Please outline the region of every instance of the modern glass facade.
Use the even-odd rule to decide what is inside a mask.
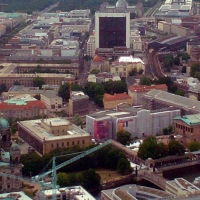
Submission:
[[[125,47],[126,45],[126,17],[99,17],[99,48],[106,48],[121,47]]]

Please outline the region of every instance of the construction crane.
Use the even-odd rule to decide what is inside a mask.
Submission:
[[[0,3],[1,9],[2,7],[2,12],[4,12],[4,7],[8,5],[9,4]]]
[[[4,176],[19,180],[24,181],[31,183],[39,183],[43,191],[45,187],[48,187],[52,189],[52,200],[56,200],[57,199],[56,195],[57,183],[57,170],[61,169],[61,168],[66,166],[71,163],[76,161],[94,152],[111,143],[111,140],[109,140],[89,150],[83,152],[75,153],[76,154],[80,154],[76,156],[56,166],[56,158],[66,156],[66,155],[57,156],[53,157],[49,163],[48,164],[52,161],[52,169],[51,169],[46,172],[45,172],[33,177],[30,179],[19,176],[11,175],[13,174],[8,174],[0,172],[0,176]],[[45,183],[44,179],[48,174],[52,174],[52,181],[49,183]],[[45,195],[41,195],[44,196],[45,198]],[[41,197],[40,199],[42,199]]]

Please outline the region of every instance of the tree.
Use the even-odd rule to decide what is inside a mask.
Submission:
[[[182,60],[186,60],[186,62],[189,58],[190,60],[190,57],[188,53],[184,53],[182,56]]]
[[[83,91],[84,90],[83,87],[77,84],[72,84],[71,86],[71,90],[74,91]]]
[[[21,155],[21,162],[23,165],[22,171],[23,175],[30,176],[30,174],[34,176],[39,174],[41,170],[44,167],[43,158],[38,155],[37,153],[31,152],[32,153]]]
[[[97,74],[101,71],[98,69],[94,69],[89,73],[93,74]]]
[[[126,145],[130,144],[131,140],[131,136],[130,132],[129,132],[125,130],[119,130],[117,133],[117,139],[116,140],[120,143],[124,145]]]
[[[138,156],[140,158],[144,160],[149,158],[156,159],[162,158],[167,156],[168,154],[168,147],[163,143],[162,142],[158,143],[157,142],[155,137],[151,136],[148,136],[139,147]]]
[[[98,190],[98,189],[100,185],[101,178],[100,177],[95,171],[94,169],[90,169],[88,170],[83,172],[83,187],[87,190],[93,189]]]
[[[61,85],[60,86],[60,87],[58,91],[58,96],[62,97],[64,99],[62,100],[68,101],[70,97],[70,87],[69,83],[65,83]]]
[[[194,77],[196,72],[200,72],[200,65],[198,64],[192,64],[190,70],[190,74],[193,78]]]
[[[63,172],[59,172],[57,175],[57,183],[60,187],[64,187],[69,186],[69,180],[67,174]]]
[[[196,79],[200,80],[200,72],[195,72],[194,77],[194,78],[198,78]]]
[[[45,83],[43,78],[38,76],[34,78],[33,81],[33,86],[35,87],[39,87],[41,90],[42,86],[42,85],[46,84]]]
[[[120,158],[125,158],[124,152],[123,154],[119,149],[113,148],[112,147],[109,151],[109,152],[106,153],[105,158],[105,167],[112,170],[116,170],[118,162],[119,162]]]
[[[150,86],[151,84],[151,83],[150,79],[143,75],[140,79],[140,85],[146,85]]]
[[[82,122],[83,124],[81,116],[77,114],[75,114],[72,120],[73,123],[77,126],[81,126],[82,128]]]
[[[155,137],[151,136],[150,136],[145,139],[144,140],[142,144],[140,144],[138,154],[137,154],[139,158],[143,159],[144,160],[148,158],[156,159],[155,158],[154,151],[155,150],[157,146],[157,142]]]
[[[187,146],[188,146],[189,151],[193,152],[194,151],[198,151],[200,148],[200,143],[197,141],[192,141],[190,142],[189,142]]]
[[[103,84],[105,92],[109,94],[113,94],[112,95],[116,93],[116,94],[121,93],[127,92],[127,86],[126,82],[122,81],[115,81],[109,80],[111,81],[104,82]]]
[[[129,76],[135,76],[137,74],[137,70],[138,69],[134,68],[130,70],[132,71],[129,72]]]
[[[84,32],[85,40],[88,40],[89,36],[89,32],[87,31]]]
[[[176,65],[180,65],[180,59],[177,55],[174,60],[174,64]]]
[[[183,91],[179,89],[177,89],[177,91],[175,93],[176,95],[183,96],[185,95],[184,91]]]
[[[168,147],[169,151],[169,155],[171,156],[176,155],[184,155],[185,151],[185,147],[177,141],[176,140],[172,140],[171,142],[170,140]]]
[[[125,175],[123,174],[127,174],[131,172],[132,172],[131,165],[130,167],[130,162],[126,159],[125,158],[121,158],[118,163],[117,166],[117,170],[119,173]]]

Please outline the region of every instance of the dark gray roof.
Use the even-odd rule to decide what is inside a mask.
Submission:
[[[167,102],[169,104],[177,106],[184,108],[182,109],[191,110],[196,112],[200,112],[200,101],[195,100],[185,97],[184,97],[170,93],[154,89],[152,89],[145,95],[144,96],[154,99],[161,100],[159,101]]]

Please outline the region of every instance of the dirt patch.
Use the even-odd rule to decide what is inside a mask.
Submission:
[[[103,182],[117,178],[121,177],[121,176],[118,172],[114,171],[107,170],[101,169],[103,170],[99,169],[95,171],[97,172],[95,173],[98,173],[101,178],[101,182]]]

